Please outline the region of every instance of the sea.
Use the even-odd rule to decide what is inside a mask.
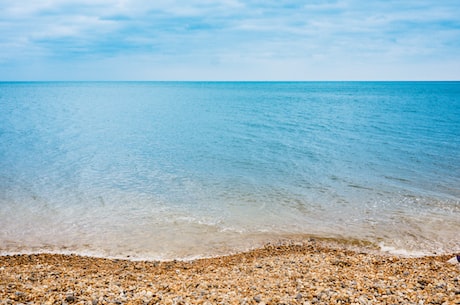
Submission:
[[[392,254],[413,256],[460,252],[460,82],[0,82],[0,255],[23,253],[64,253],[104,257],[157,260],[188,259],[230,254],[259,247],[282,240],[323,239],[369,247]]]

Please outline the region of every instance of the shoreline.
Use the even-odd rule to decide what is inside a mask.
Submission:
[[[312,242],[319,244],[326,248],[349,250],[356,252],[364,252],[381,256],[392,256],[404,258],[416,258],[438,256],[446,256],[453,255],[459,251],[452,250],[440,250],[436,251],[430,250],[410,249],[398,248],[384,244],[355,238],[334,237],[330,237],[307,234],[286,234],[280,235],[276,238],[267,239],[263,242],[258,242],[252,245],[241,246],[234,248],[225,247],[219,248],[215,248],[213,252],[206,251],[202,254],[185,252],[176,254],[175,256],[170,253],[163,255],[159,253],[138,253],[134,252],[130,253],[111,254],[104,251],[97,251],[93,249],[82,250],[72,249],[70,246],[60,250],[50,247],[49,249],[43,248],[24,250],[0,250],[0,258],[10,256],[51,255],[74,256],[102,259],[117,260],[125,260],[135,262],[141,261],[152,262],[184,261],[185,262],[231,256],[254,251],[271,246],[304,246]]]
[[[271,246],[290,246],[294,245],[301,246],[305,245],[311,241],[329,248],[340,248],[352,250],[357,252],[362,251],[379,253],[382,255],[391,255],[411,257],[429,256],[436,255],[436,253],[419,255],[419,252],[404,251],[390,251],[382,250],[380,246],[369,241],[354,238],[328,237],[306,234],[284,234],[276,237],[266,238],[261,243],[261,240],[251,245],[249,243],[244,246],[239,245],[235,248],[226,247],[216,248],[211,252],[207,251],[201,254],[185,252],[183,253],[174,253],[177,255],[172,257],[171,253],[164,255],[157,253],[152,254],[150,253],[110,254],[92,250],[79,250],[68,248],[60,250],[52,248],[40,248],[36,250],[0,251],[0,257],[24,255],[52,255],[75,256],[101,259],[118,260],[156,262],[181,261],[185,262],[231,256],[254,251]]]
[[[33,303],[54,304],[211,304],[219,303],[230,304],[349,304],[394,303],[417,304],[421,302],[437,304],[460,304],[460,265],[447,263],[453,255],[426,256],[417,258],[403,257],[377,252],[370,248],[366,251],[318,240],[311,239],[302,243],[268,244],[260,248],[232,255],[183,261],[138,261],[57,254],[29,254],[0,256],[0,296],[1,304]]]

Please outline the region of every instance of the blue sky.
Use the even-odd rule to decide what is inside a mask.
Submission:
[[[110,0],[39,0],[22,1],[0,0],[0,80],[460,80],[460,0],[360,1],[356,0],[318,1],[206,0],[170,1]]]

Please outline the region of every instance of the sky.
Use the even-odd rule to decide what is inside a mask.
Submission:
[[[444,80],[460,80],[460,0],[333,0],[329,1],[213,0],[34,0],[22,1],[0,0],[0,81],[69,80],[258,80]]]

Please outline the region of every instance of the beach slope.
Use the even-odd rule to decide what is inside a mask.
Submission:
[[[458,264],[446,263],[451,256],[442,256],[415,258],[396,257],[364,251],[358,251],[311,240],[302,244],[268,245],[263,248],[229,256],[188,261],[155,262],[119,260],[66,255],[47,254],[0,256],[0,304],[214,304],[448,304],[460,304],[460,269]]]

